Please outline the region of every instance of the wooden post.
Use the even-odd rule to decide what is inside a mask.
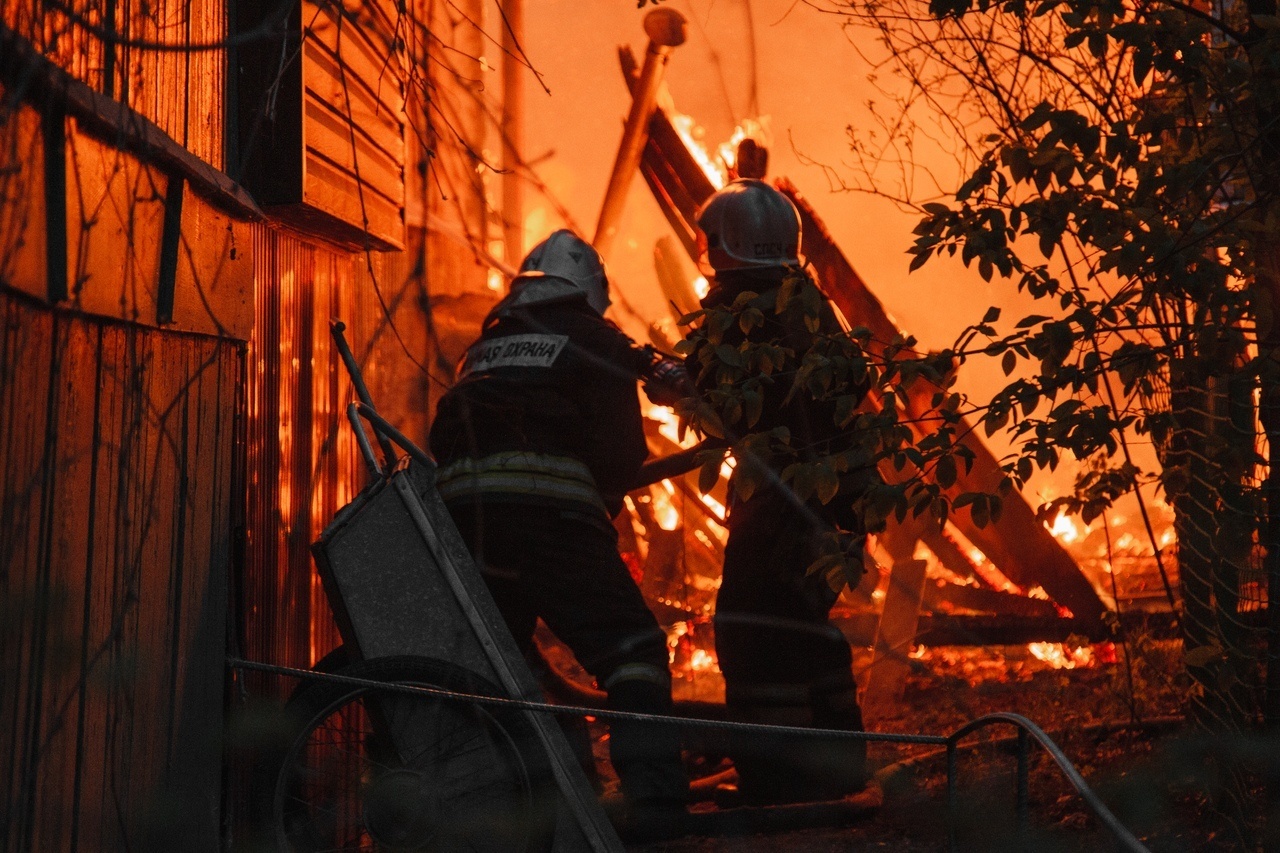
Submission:
[[[924,524],[918,520],[897,526],[895,535],[883,541],[892,562],[890,578],[875,642],[873,659],[869,671],[864,703],[868,707],[882,706],[901,699],[909,668],[908,655],[917,630],[924,589],[927,561],[914,559],[914,551]]]
[[[657,93],[668,60],[674,48],[684,42],[686,37],[686,20],[680,13],[670,7],[661,7],[648,12],[643,24],[650,41],[637,86],[633,90],[633,99],[611,175],[593,241],[595,247],[606,259],[615,235],[631,179],[639,164],[648,135],[648,125],[656,104]]]

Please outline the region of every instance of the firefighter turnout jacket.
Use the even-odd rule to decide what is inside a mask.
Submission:
[[[441,399],[430,435],[430,446],[439,466],[437,486],[442,497],[451,504],[471,498],[490,503],[517,503],[586,511],[607,520],[617,514],[647,455],[636,384],[649,359],[626,335],[580,300],[516,308],[488,317],[481,337],[469,348],[462,363],[458,383]]]

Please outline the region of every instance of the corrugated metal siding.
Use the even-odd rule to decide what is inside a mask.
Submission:
[[[425,443],[431,379],[413,362],[427,363],[430,356],[423,279],[414,273],[417,258],[413,252],[366,255],[330,251],[265,226],[257,226],[254,237],[256,320],[249,358],[246,518],[246,556],[242,586],[245,653],[249,658],[306,667],[340,642],[308,549],[334,514],[364,486],[366,474],[344,412],[354,393],[330,338],[329,320],[341,319],[378,408],[414,439]],[[284,692],[290,685],[254,682],[261,690]],[[380,293],[394,321],[394,329],[378,298]]]
[[[232,341],[154,331],[44,309],[0,293],[0,439],[5,463],[0,469],[5,524],[1,526],[0,669],[0,766],[11,768],[0,783],[6,820],[0,835],[7,851],[156,849],[171,827],[188,839],[187,850],[217,848],[220,714],[209,712],[221,703],[228,570],[231,550],[231,499],[234,410],[243,353]]]

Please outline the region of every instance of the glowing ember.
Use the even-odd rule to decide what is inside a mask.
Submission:
[[[698,648],[693,650],[689,660],[689,669],[695,671],[718,671],[718,662],[714,655],[703,649]]]
[[[1063,643],[1040,642],[1028,644],[1027,648],[1031,655],[1041,661],[1048,663],[1056,669],[1064,669],[1087,668],[1096,665],[1096,659],[1092,647],[1084,646],[1075,648]]]

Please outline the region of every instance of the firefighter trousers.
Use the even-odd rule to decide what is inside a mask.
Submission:
[[[672,709],[671,686],[666,639],[618,553],[616,532],[603,516],[543,506],[463,500],[448,506],[515,640],[527,655],[532,649],[537,618],[571,649],[578,661],[607,694],[610,709],[668,715]],[[610,727],[610,756],[625,799],[636,804],[684,803],[689,786],[680,753],[680,733],[674,725],[615,720]]]
[[[733,508],[715,622],[717,657],[726,682],[726,704],[732,718],[748,722],[861,731],[863,724],[852,671],[852,654],[846,638],[827,618],[836,596],[824,578],[806,571],[818,554],[815,544],[823,524],[807,508],[765,492]],[[861,790],[866,781],[865,742],[849,739],[751,736],[732,739],[730,753],[739,774],[739,788],[746,802],[774,803],[833,799]]]

